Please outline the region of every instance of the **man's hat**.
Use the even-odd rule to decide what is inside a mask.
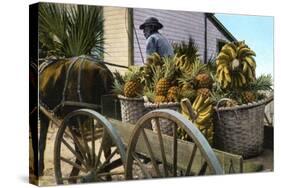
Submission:
[[[141,24],[139,28],[142,29],[144,29],[145,26],[152,25],[157,27],[157,29],[161,29],[163,26],[158,20],[158,19],[154,17],[151,17],[147,18],[143,24]]]

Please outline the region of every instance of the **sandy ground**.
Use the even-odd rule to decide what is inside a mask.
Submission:
[[[54,126],[51,125],[48,132],[47,139],[47,143],[45,153],[45,165],[44,176],[43,176],[39,178],[40,186],[43,186],[56,185],[54,174],[53,159],[54,142],[56,135],[58,129]],[[30,152],[32,153],[31,150]],[[30,160],[31,162],[31,159]]]

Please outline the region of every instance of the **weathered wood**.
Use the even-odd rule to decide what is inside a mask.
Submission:
[[[234,173],[239,173],[243,172],[243,163],[242,156],[232,154],[218,150],[214,149],[216,155],[221,164],[225,174]],[[186,170],[188,159],[190,159],[194,145],[194,143],[181,140],[178,140],[177,153],[178,159],[178,168],[182,170]],[[125,146],[128,146],[129,139],[134,128],[134,125],[128,123],[124,123],[114,119],[110,119],[110,121],[114,127],[115,127]],[[157,134],[150,130],[146,129],[145,132],[152,149],[154,155],[157,160],[161,160],[162,158],[159,146],[156,142],[158,139]],[[165,135],[163,135],[163,141],[167,163],[170,165],[173,165],[173,137]],[[201,155],[199,150],[197,150],[194,159],[194,163],[192,169],[199,171],[204,163],[203,157]],[[137,152],[147,156],[150,156],[145,145],[145,140],[141,134],[139,141],[137,145]]]

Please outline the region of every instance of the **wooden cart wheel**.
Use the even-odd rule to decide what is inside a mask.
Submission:
[[[223,174],[222,168],[210,145],[200,131],[192,123],[179,113],[175,111],[167,109],[163,109],[159,110],[155,110],[148,113],[138,120],[137,124],[130,138],[127,153],[126,170],[126,179],[140,179],[165,177],[188,176],[193,175],[216,174]],[[179,140],[177,138],[177,131],[178,127],[182,128],[190,138],[190,142]],[[160,128],[163,123],[167,125],[167,121],[171,123],[168,125],[173,127],[173,132],[172,136],[165,135],[162,131],[165,130]],[[152,124],[156,125],[156,133],[151,131],[149,128]],[[143,155],[151,160],[149,162],[143,160]]]
[[[72,112],[65,117],[57,133],[54,151],[54,164],[56,180],[58,184],[64,184],[101,181],[117,180],[124,179],[125,149],[123,144],[117,133],[109,121],[103,116],[93,110],[85,109],[81,109]]]

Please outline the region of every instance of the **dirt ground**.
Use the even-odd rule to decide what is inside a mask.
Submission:
[[[45,153],[45,165],[44,176],[40,177],[39,180],[39,185],[42,186],[56,185],[54,173],[53,160],[54,141],[56,136],[57,130],[58,130],[55,126],[51,125],[48,132],[47,139],[47,143]],[[33,152],[31,151],[30,151],[31,153]]]

